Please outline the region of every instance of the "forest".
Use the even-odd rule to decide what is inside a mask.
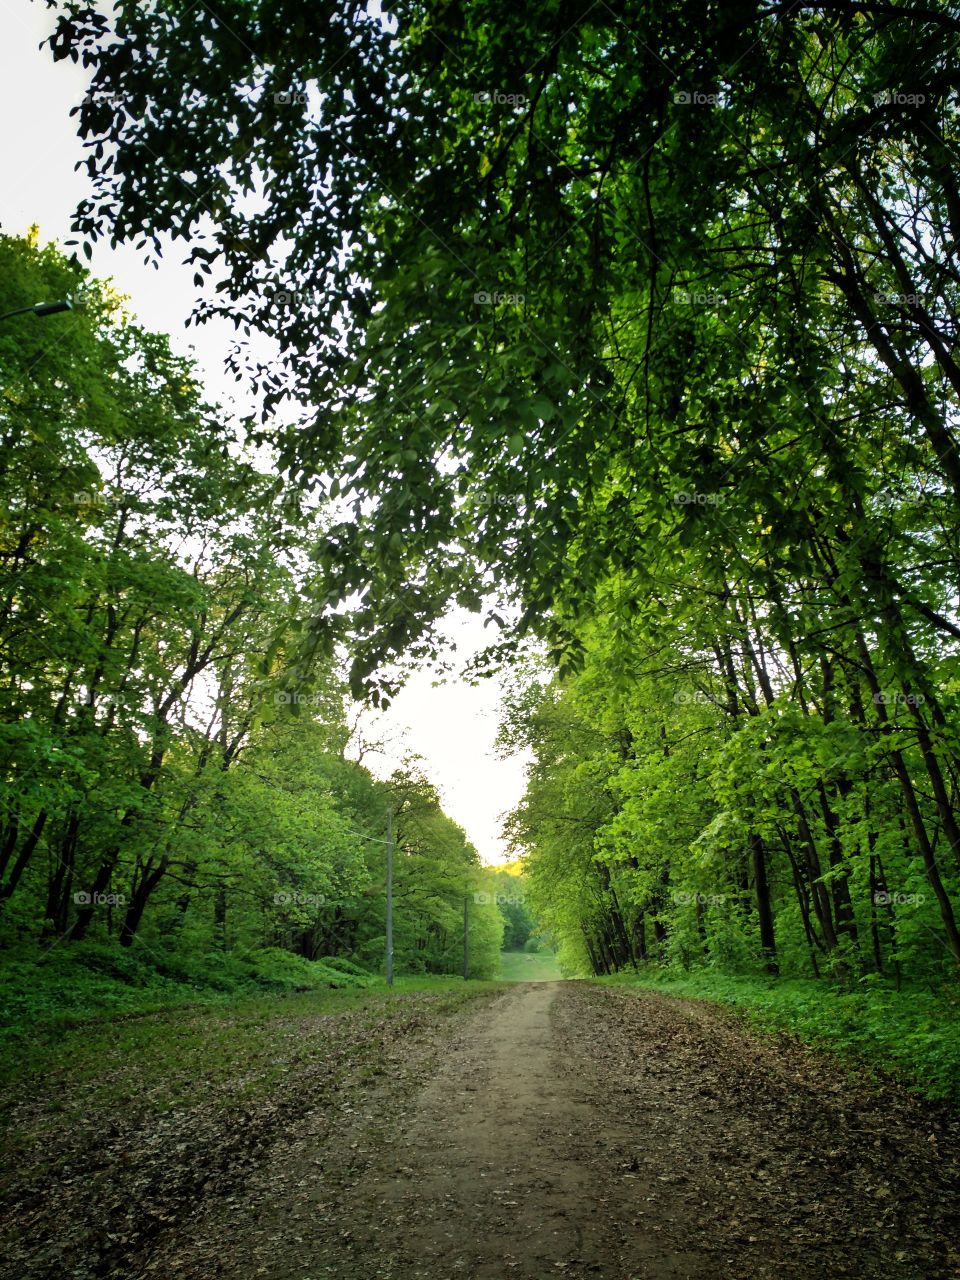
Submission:
[[[479,863],[417,768],[382,785],[345,754],[349,697],[386,705],[414,666],[439,656],[438,625],[452,606],[482,611],[493,639],[465,676],[508,679],[502,749],[532,754],[527,794],[507,822],[538,916],[571,973],[609,974],[646,965],[825,979],[830,984],[953,984],[960,959],[957,692],[958,489],[955,252],[960,203],[953,167],[952,15],[839,6],[792,15],[666,4],[552,14],[565,36],[535,60],[543,32],[532,14],[494,5],[425,14],[396,40],[387,17],[235,3],[235,13],[126,5],[110,40],[108,18],[77,4],[61,4],[51,51],[91,69],[91,88],[75,113],[90,181],[71,246],[8,238],[2,246],[9,301],[82,295],[73,315],[4,327],[6,684],[2,902],[8,938],[101,939],[223,954],[263,950],[368,967],[382,951],[384,809],[395,807],[406,850],[400,945],[416,969],[456,972],[461,895],[481,891]],[[195,371],[79,264],[100,240],[134,241],[155,264],[177,249],[195,269],[196,323],[225,316],[237,329],[231,372],[258,390],[260,415],[239,421],[206,402]],[[477,975],[492,975],[503,912],[477,909]]]
[[[383,1276],[413,1280],[453,1246],[397,1175],[424,1186],[434,1172],[415,1135],[443,1133],[436,1158],[461,1208],[458,1273],[484,1265],[471,1223],[479,1168],[505,1169],[545,1133],[546,1183],[592,1167],[599,1187],[619,1168],[677,1229],[669,1260],[639,1228],[630,1254],[581,1232],[559,1261],[515,1209],[516,1274],[724,1276],[948,1277],[959,1264],[944,1187],[960,1148],[960,745],[960,10],[920,0],[675,0],[306,4],[301,0],[51,1],[44,58],[85,74],[89,87],[64,124],[82,143],[84,191],[68,237],[48,243],[37,229],[0,236],[0,651],[0,976],[11,1056],[42,1062],[69,1019],[155,1012],[203,999],[243,1021],[244,1000],[284,997],[324,1037],[331,990],[365,1027],[339,1046],[366,1083],[384,1073],[407,1099],[420,1062],[436,1086],[370,1186],[389,1187],[345,1246],[323,1237],[325,1275],[371,1275],[384,1232]],[[523,795],[502,814],[508,863],[486,866],[419,756],[378,777],[357,717],[387,708],[421,671],[502,691],[497,751],[525,769]],[[214,404],[178,335],[151,332],[95,262],[109,249],[191,273],[190,327],[231,326],[226,372],[252,398],[249,412]],[[701,1123],[718,1163],[769,1147],[799,1161],[777,1175],[833,1220],[810,1244],[779,1200],[750,1207],[765,1166],[733,1179],[741,1207],[710,1235],[704,1224],[729,1191],[692,1164]],[[664,1110],[665,1169],[609,1123]],[[451,657],[444,624],[464,612],[482,619],[487,643],[464,662]],[[368,1131],[325,1154],[348,1192]],[[274,1280],[301,1276],[257,1238],[248,1249]],[[559,1140],[598,1126],[621,1163]],[[397,992],[383,988],[386,958],[389,847]],[[830,1055],[874,1081],[855,1097],[829,1073]],[[639,1210],[618,1184],[601,1203],[637,1228]],[[469,1026],[445,1069],[429,1054],[451,1027]],[[518,1126],[479,1142],[481,1103]],[[110,1243],[91,1277],[123,1274],[129,1256]],[[880,1137],[878,1112],[900,1116],[900,1138]],[[672,1094],[710,1102],[694,1121]],[[887,1179],[912,1193],[886,1208]],[[505,1219],[484,1199],[488,1236]]]
[[[383,783],[347,753],[349,700],[334,656],[298,672],[295,659],[306,597],[316,576],[309,554],[321,520],[316,504],[257,467],[229,418],[204,400],[190,363],[172,354],[167,338],[140,329],[111,290],[34,238],[0,240],[0,268],[12,302],[65,295],[83,299],[53,348],[48,334],[30,328],[0,333],[3,395],[3,770],[0,938],[18,958],[39,949],[43,980],[14,964],[5,973],[14,1003],[41,999],[71,965],[60,944],[81,957],[79,1002],[105,996],[89,986],[112,974],[169,987],[293,986],[322,980],[349,986],[384,968],[385,816],[389,807],[396,827],[395,962],[399,973],[459,972],[462,962],[462,901],[471,897],[471,973],[487,977],[495,968],[504,922],[476,853],[416,764]]]

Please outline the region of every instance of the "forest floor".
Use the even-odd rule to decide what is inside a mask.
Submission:
[[[960,1124],[947,1106],[920,1101],[897,1085],[852,1077],[833,1061],[779,1037],[753,1037],[730,1014],[698,1002],[577,981],[486,988],[469,999],[409,993],[386,1007],[376,999],[321,1014],[285,1013],[259,1020],[246,1097],[216,1095],[198,1100],[195,1090],[159,1111],[138,1095],[122,1051],[99,1068],[114,1081],[115,1111],[89,1115],[90,1081],[26,1083],[7,1111],[12,1134],[47,1134],[42,1143],[22,1144],[26,1171],[4,1184],[0,1275],[18,1280],[377,1280],[600,1277],[604,1280],[784,1280],[947,1280],[960,1275],[956,1189],[960,1184]],[[45,1127],[53,1091],[67,1110],[59,1133]]]

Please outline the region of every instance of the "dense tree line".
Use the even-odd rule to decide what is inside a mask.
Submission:
[[[77,217],[78,243],[112,235],[160,252],[159,233],[188,237],[199,280],[217,284],[197,306],[274,337],[283,353],[272,369],[248,368],[263,395],[265,420],[289,396],[311,406],[307,421],[277,441],[289,474],[357,500],[352,518],[334,521],[316,546],[324,574],[305,654],[345,624],[332,605],[355,592],[352,686],[381,689],[383,656],[431,649],[433,623],[452,599],[480,609],[486,592],[511,588],[521,608],[490,660],[514,654],[525,630],[544,636],[562,681],[511,730],[535,745],[538,763],[516,828],[558,894],[549,923],[582,960],[602,971],[681,944],[688,956],[724,952],[838,972],[960,962],[957,695],[958,448],[956,103],[954,65],[960,23],[948,8],[846,1],[812,6],[643,0],[619,8],[562,0],[532,9],[481,0],[443,6],[401,4],[385,19],[341,4],[306,10],[294,0],[233,1],[218,15],[121,3],[114,18],[65,2],[52,50],[91,65],[94,89],[79,115],[93,186]],[[310,299],[291,294],[289,281],[310,283]]]
[[[502,945],[504,951],[516,951],[538,949],[547,945],[551,939],[546,937],[531,909],[527,883],[521,859],[495,868],[488,868],[485,877],[485,888],[481,892],[481,902],[491,902],[497,906],[504,921]]]
[[[0,426],[3,457],[0,562],[0,782],[0,936],[6,944],[104,941],[162,951],[285,948],[308,959],[342,956],[376,970],[384,959],[385,810],[393,809],[396,833],[396,970],[454,972],[462,962],[462,901],[483,883],[478,856],[414,766],[381,783],[348,755],[347,698],[332,652],[299,666],[293,659],[314,570],[307,551],[317,535],[318,511],[292,487],[256,466],[230,418],[203,402],[192,366],[128,317],[121,301],[52,248],[9,238],[0,241],[4,309],[71,294],[79,303],[70,315],[8,322],[0,334]],[[475,912],[473,952],[477,973],[493,971],[501,927],[499,914],[492,908]]]
[[[854,664],[797,672],[764,631],[750,628],[739,645],[728,641],[729,663],[674,636],[655,649],[639,627],[631,636],[593,638],[584,670],[561,681],[530,684],[517,696],[504,730],[505,741],[533,752],[526,796],[509,821],[513,841],[528,854],[524,869],[534,910],[559,939],[562,958],[574,971],[608,973],[645,963],[846,978],[871,972],[894,979],[943,977],[953,968],[943,905],[916,847],[892,750],[899,750],[909,783],[922,793],[923,759],[915,741],[910,708],[902,702],[874,704],[864,673]],[[940,852],[946,848],[932,795],[919,794],[920,816]],[[949,912],[960,888],[955,862],[934,869]]]

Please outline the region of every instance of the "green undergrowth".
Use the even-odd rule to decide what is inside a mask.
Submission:
[[[304,988],[361,986],[376,981],[375,977],[348,960],[332,959],[311,962],[275,947],[245,954],[216,952],[199,955],[180,955],[137,946],[125,949],[88,942],[75,946],[61,942],[44,953],[8,954],[0,958],[0,1015],[4,1023],[95,1016],[104,1013],[145,1011],[190,999],[214,998],[244,991],[291,991]]]
[[[85,1018],[61,1012],[29,1027],[21,1020],[5,1027],[6,1037],[0,1059],[0,1082],[8,1087],[18,1082],[95,1080],[111,1075],[104,1067],[110,1062],[124,1074],[134,1069],[140,1086],[157,1088],[159,1097],[169,1100],[174,1094],[222,1086],[231,1093],[239,1080],[261,1075],[256,1064],[273,1060],[282,1065],[302,1053],[326,1021],[354,1015],[364,1023],[407,1017],[422,1009],[444,1015],[477,998],[503,989],[502,984],[451,977],[398,977],[393,988],[368,974],[363,984],[333,986],[323,979],[310,986],[257,992],[254,986],[215,992],[170,986],[162,989],[167,1004],[145,1009],[143,1000],[133,1010],[120,1007],[118,994],[101,982],[86,987],[91,1000],[106,993],[115,998],[113,1008]]]
[[[283,997],[285,1001],[310,996],[341,996],[338,1007],[344,1007],[343,997],[386,987],[381,977],[342,957],[309,961],[277,948],[242,955],[221,952],[198,956],[168,955],[136,946],[126,951],[93,943],[74,946],[58,944],[40,958],[8,953],[0,958],[0,1074],[7,1076],[39,1045],[58,1040],[59,1034],[98,1023],[126,1022],[172,1009],[204,1006],[232,1008]],[[395,991],[440,990],[447,985],[464,986],[462,978],[398,978]]]
[[[934,990],[928,987],[908,987],[899,992],[890,986],[871,980],[852,990],[812,980],[733,976],[707,972],[682,974],[657,972],[651,969],[636,975],[626,973],[597,981],[660,991],[678,997],[702,999],[732,1007],[757,1029],[786,1031],[813,1046],[835,1052],[848,1063],[895,1075],[913,1090],[929,1098],[960,1104],[960,986],[950,985]]]

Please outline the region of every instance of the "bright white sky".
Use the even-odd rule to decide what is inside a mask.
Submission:
[[[37,48],[54,24],[46,9],[28,0],[5,0],[0,25],[0,118],[3,122],[0,170],[7,178],[0,192],[0,227],[6,234],[21,234],[36,222],[45,241],[67,239],[72,211],[86,192],[86,177],[73,168],[82,151],[68,113],[87,93],[88,73],[68,61],[54,64],[48,51]],[[378,774],[387,774],[411,751],[425,758],[425,771],[440,790],[447,813],[464,827],[486,863],[506,857],[500,835],[499,816],[516,804],[523,790],[523,761],[497,759],[492,751],[499,716],[500,688],[494,679],[473,687],[458,682],[432,687],[434,675],[426,671],[412,678],[387,714],[363,713],[362,737],[387,744],[384,754],[365,756],[365,763]],[[90,265],[94,275],[112,278],[120,292],[129,296],[131,310],[150,328],[171,334],[177,350],[193,347],[209,397],[225,405],[248,405],[242,386],[225,377],[224,369],[233,331],[226,323],[184,330],[195,296],[191,269],[181,265],[184,250],[176,247],[157,272],[131,246],[115,250],[100,244]],[[478,618],[462,612],[449,618],[448,634],[457,644],[457,659],[465,660],[493,638]]]

